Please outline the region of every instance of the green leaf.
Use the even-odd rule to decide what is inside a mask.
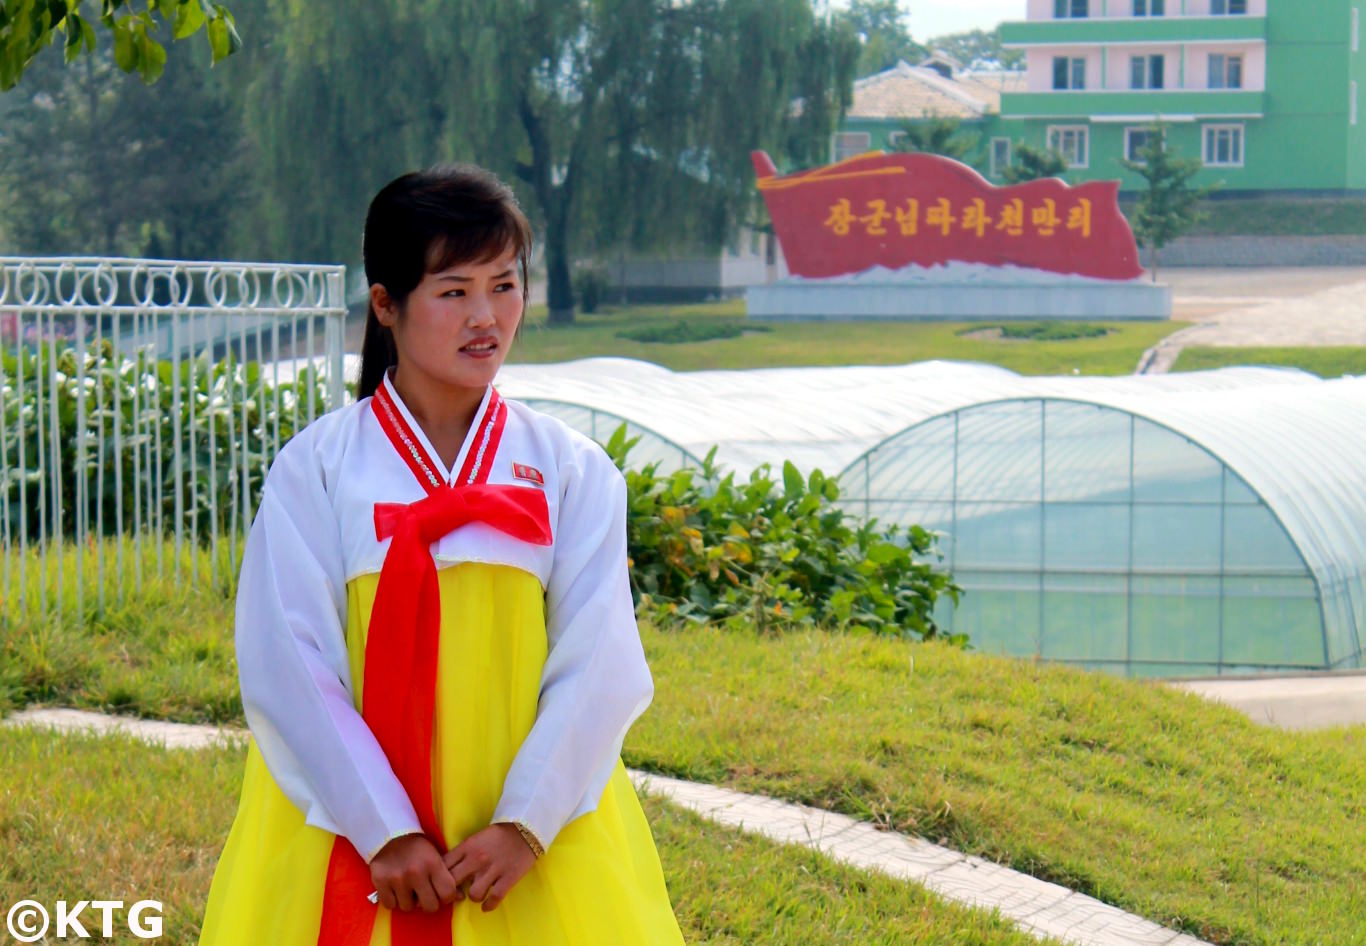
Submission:
[[[212,52],[212,61],[216,64],[241,48],[241,40],[235,28],[230,12],[223,5],[214,3],[215,17],[208,22],[208,34]]]
[[[229,37],[227,24],[221,19],[209,20],[207,27],[207,31],[212,53],[212,60],[215,64],[231,54],[231,45]]]
[[[68,64],[75,60],[80,53],[82,41],[82,32],[79,18],[73,14],[67,18],[65,26],[64,53],[64,62]]]
[[[114,57],[118,68],[125,72],[132,72],[137,66],[137,53],[135,47],[135,39],[132,29],[128,26],[128,21],[124,20],[114,26]]]
[[[906,555],[905,550],[890,543],[878,543],[869,549],[866,556],[869,561],[879,565],[883,565],[904,559]]]
[[[143,80],[146,84],[152,84],[162,75],[166,61],[166,53],[164,47],[145,32],[140,35],[140,73]]]
[[[199,30],[207,20],[204,9],[199,0],[183,0],[176,6],[173,30],[173,37],[177,40],[185,39]]]
[[[783,471],[784,487],[789,500],[800,498],[804,492],[804,484],[802,476],[794,464],[790,461],[784,461]]]

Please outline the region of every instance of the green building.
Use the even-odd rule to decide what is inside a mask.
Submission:
[[[997,179],[1018,143],[1057,150],[1067,160],[1069,181],[1119,178],[1126,189],[1137,188],[1140,179],[1122,169],[1119,159],[1136,154],[1158,118],[1168,124],[1168,146],[1205,164],[1195,184],[1221,183],[1223,194],[1282,192],[1324,195],[1366,190],[1366,128],[1359,120],[1359,87],[1366,85],[1366,58],[1360,48],[1360,0],[1028,0],[1027,20],[1002,25],[1003,45],[1024,50],[1027,69],[976,114],[954,114],[982,136],[982,170]],[[887,148],[903,122],[945,113],[940,110],[890,117],[858,114],[858,95],[833,149],[847,154],[867,132],[869,148]],[[971,90],[981,79],[932,62],[944,78]]]

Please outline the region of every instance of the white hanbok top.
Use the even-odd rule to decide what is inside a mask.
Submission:
[[[620,757],[624,735],[653,699],[653,684],[634,617],[626,552],[626,485],[621,474],[600,446],[562,423],[514,401],[502,401],[501,439],[490,444],[486,434],[499,400],[488,388],[452,470],[446,470],[386,375],[381,384],[400,413],[396,424],[410,455],[404,457],[381,425],[369,397],[318,418],[292,437],[273,460],[244,550],[235,614],[236,650],[244,714],[267,768],[282,792],[303,812],[307,823],[348,838],[367,862],[392,838],[422,831],[416,811],[374,735],[356,708],[345,636],[347,582],[359,575],[380,572],[391,539],[376,540],[375,503],[413,503],[427,495],[415,474],[428,476],[436,486],[450,483],[472,454],[489,482],[544,490],[553,540],[548,547],[522,542],[478,521],[458,528],[430,546],[438,568],[467,561],[513,566],[536,576],[545,592],[547,647],[535,722],[511,763],[492,821],[521,822],[548,848],[565,823],[594,810]]]

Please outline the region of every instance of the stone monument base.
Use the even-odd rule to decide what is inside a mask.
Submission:
[[[859,320],[952,321],[1057,320],[1117,321],[1170,319],[1172,312],[1172,288],[1143,280],[1115,281],[1063,276],[1007,268],[982,276],[976,266],[964,273],[959,265],[920,270],[918,275],[884,270],[831,279],[791,278],[746,290],[747,315],[752,319],[767,321]]]

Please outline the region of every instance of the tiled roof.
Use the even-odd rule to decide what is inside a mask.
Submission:
[[[847,114],[848,118],[908,119],[930,117],[974,118],[990,111],[998,111],[1001,92],[1022,89],[1024,73],[963,72],[950,79],[931,68],[912,66],[903,61],[883,72],[857,81],[854,87],[853,102]]]

